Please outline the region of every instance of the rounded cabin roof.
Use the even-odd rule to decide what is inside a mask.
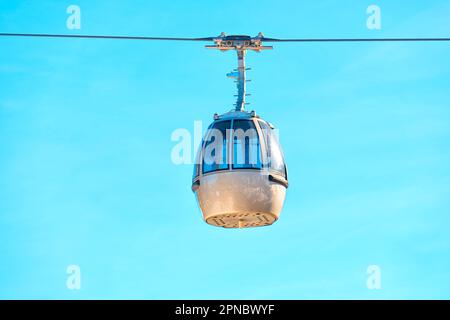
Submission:
[[[259,118],[254,111],[249,112],[245,111],[239,111],[233,110],[226,113],[220,115],[216,114],[218,113],[214,114],[214,120],[222,120],[241,119],[249,119],[254,117],[258,117]]]
[[[274,128],[273,124],[263,119],[258,115],[257,115],[255,111],[240,111],[232,110],[230,111],[220,115],[216,113],[214,115],[214,121],[213,123],[217,121],[227,120],[238,119],[249,119],[256,118],[261,120],[265,122],[269,125],[270,128],[274,129]]]

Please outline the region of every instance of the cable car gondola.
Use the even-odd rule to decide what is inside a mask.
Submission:
[[[288,185],[287,170],[282,151],[273,127],[270,123],[262,119],[253,112],[244,111],[246,92],[246,76],[245,57],[246,50],[260,51],[271,47],[262,46],[259,39],[246,36],[227,36],[223,34],[215,41],[215,45],[206,47],[223,51],[236,49],[238,58],[238,68],[226,76],[236,79],[238,92],[235,109],[222,115],[214,114],[214,122],[209,126],[197,155],[192,184],[192,189],[195,193],[205,221],[209,224],[227,228],[243,228],[265,226],[273,224],[278,218],[284,202]]]

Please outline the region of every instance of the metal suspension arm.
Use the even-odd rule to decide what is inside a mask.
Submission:
[[[248,70],[245,65],[245,61],[246,49],[236,49],[238,61],[238,68],[227,74],[228,77],[235,79],[237,90],[237,96],[236,94],[237,99],[235,107],[235,111],[244,111],[246,102],[245,103],[246,95],[246,81],[247,83],[246,74],[246,70]]]
[[[246,88],[246,73],[245,60],[246,50],[237,50],[238,64],[238,76],[236,80],[237,84],[238,93],[237,96],[236,106],[235,110],[238,111],[244,111],[245,106]]]
[[[214,39],[215,45],[207,45],[206,48],[213,49],[217,49],[224,52],[225,51],[234,50],[237,52],[238,64],[238,68],[227,74],[228,77],[235,79],[237,90],[237,99],[235,107],[235,111],[244,111],[246,103],[246,82],[249,81],[246,77],[246,72],[248,69],[245,64],[245,58],[247,50],[250,50],[258,52],[265,50],[272,49],[272,46],[263,46],[261,40],[264,35],[260,34],[254,38],[247,36],[226,36],[223,32],[220,36]]]

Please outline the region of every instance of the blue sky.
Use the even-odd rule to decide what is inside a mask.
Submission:
[[[449,43],[277,44],[272,52],[248,53],[250,108],[278,127],[289,170],[290,186],[280,220],[271,227],[228,231],[205,224],[190,188],[192,166],[171,163],[171,133],[180,127],[192,131],[195,119],[208,124],[215,112],[228,112],[234,101],[234,84],[224,75],[236,66],[235,55],[203,49],[203,43],[137,42],[98,40],[0,38],[0,298],[89,299],[93,298],[210,299],[222,298],[249,299],[333,299],[450,298],[450,76]],[[0,32],[65,33],[165,36],[212,36],[222,32],[255,35],[261,30],[269,37],[391,37],[450,36],[450,3],[446,1],[257,1],[14,1],[0,0]],[[83,29],[76,31],[66,29],[66,9],[71,3],[81,6]],[[374,2],[382,9],[382,30],[366,29],[366,7]],[[74,264],[81,266],[81,290],[66,289],[66,266]],[[366,268],[374,264],[381,268],[382,289],[368,291]]]

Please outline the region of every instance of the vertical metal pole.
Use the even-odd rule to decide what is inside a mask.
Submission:
[[[236,111],[244,111],[245,106],[246,86],[246,75],[245,58],[246,50],[240,49],[237,50],[238,64],[238,74],[237,83],[238,95],[236,105]]]

